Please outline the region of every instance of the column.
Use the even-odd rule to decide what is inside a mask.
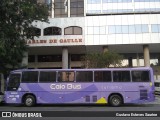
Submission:
[[[109,50],[108,51],[108,46],[103,46],[103,52],[108,52]]]
[[[68,4],[67,9],[68,13],[68,17],[70,17],[70,12],[71,14],[70,10],[71,12],[70,7],[70,0],[68,0]]]
[[[22,60],[21,67],[22,67],[25,68],[23,67],[28,68],[28,52],[24,52]]]
[[[62,69],[68,69],[68,48],[67,47],[63,47],[62,50]]]
[[[129,57],[128,59],[129,67],[133,67],[132,57]]]
[[[44,29],[41,29],[41,36],[44,36]]]
[[[149,67],[150,67],[150,58],[149,49],[149,45],[143,45],[144,59],[144,66]]]
[[[139,67],[140,66],[139,55],[137,52],[137,66]]]
[[[54,18],[54,11],[55,13],[54,9],[54,4],[55,6],[54,2],[56,1],[52,0],[51,3],[52,1],[51,6],[51,18]]]

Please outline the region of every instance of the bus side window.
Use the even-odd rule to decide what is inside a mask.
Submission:
[[[149,71],[132,71],[132,81],[135,82],[148,82],[150,80],[149,77]]]
[[[93,82],[93,72],[91,71],[77,71],[76,74],[76,82]]]
[[[38,71],[25,71],[24,73],[23,71],[22,78],[22,82],[23,82],[26,83],[24,82],[31,83],[37,83],[38,81]]]
[[[66,71],[64,72],[58,72],[58,81],[61,82],[73,82],[75,77],[74,78],[75,74],[74,76],[74,71],[68,71],[70,72]]]
[[[97,82],[111,82],[112,78],[111,80],[111,71],[95,71],[94,74],[94,81]]]
[[[130,80],[130,71],[113,71],[113,81],[116,82],[130,82],[131,78]]]
[[[143,71],[142,74],[142,80],[143,82],[147,82],[151,80],[150,79],[149,71]]]
[[[41,71],[40,73],[40,77],[39,82],[56,82],[56,72],[54,71]]]
[[[121,77],[119,73],[120,72],[114,71],[113,74],[113,81],[116,82],[120,81]]]

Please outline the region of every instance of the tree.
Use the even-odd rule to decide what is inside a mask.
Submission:
[[[121,66],[123,58],[124,57],[115,52],[107,51],[108,52],[100,53],[91,53],[87,54],[82,58],[82,62],[85,68],[104,68],[108,67],[107,68],[111,66],[114,67],[116,67]]]
[[[35,28],[31,25],[33,21],[39,21],[46,22],[48,21],[49,9],[48,10],[49,6],[48,5],[43,3],[37,2],[37,0],[0,0],[0,14],[1,12],[0,19],[0,72],[5,71],[9,69],[14,69],[17,67],[22,67],[19,63],[21,62],[23,57],[23,53],[27,50],[27,46],[25,42],[26,39],[33,39],[35,35],[34,29]]]

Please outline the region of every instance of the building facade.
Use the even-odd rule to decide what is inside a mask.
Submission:
[[[30,68],[82,68],[81,57],[87,53],[96,52],[101,52],[111,50],[123,55],[125,59],[124,60],[123,65],[132,67],[141,66],[159,65],[160,63],[160,0],[48,0],[44,1],[51,5],[50,12],[49,21],[48,23],[37,21],[33,22],[33,26],[35,26],[36,34],[40,37],[35,37],[35,40],[25,40],[29,46],[29,50],[25,53],[25,57],[23,60],[23,64],[27,65],[29,69]]]

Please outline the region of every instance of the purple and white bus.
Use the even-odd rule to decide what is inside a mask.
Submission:
[[[11,103],[24,104],[27,106],[32,106],[36,104],[64,104],[62,103],[72,104],[83,103],[88,104],[92,103],[99,104],[104,104],[108,103],[112,106],[119,106],[125,103],[141,103],[154,101],[154,81],[153,72],[151,68],[147,67],[140,68],[115,68],[93,69],[30,69],[16,70],[11,72],[8,78],[7,83],[7,88],[5,92],[5,103]]]

